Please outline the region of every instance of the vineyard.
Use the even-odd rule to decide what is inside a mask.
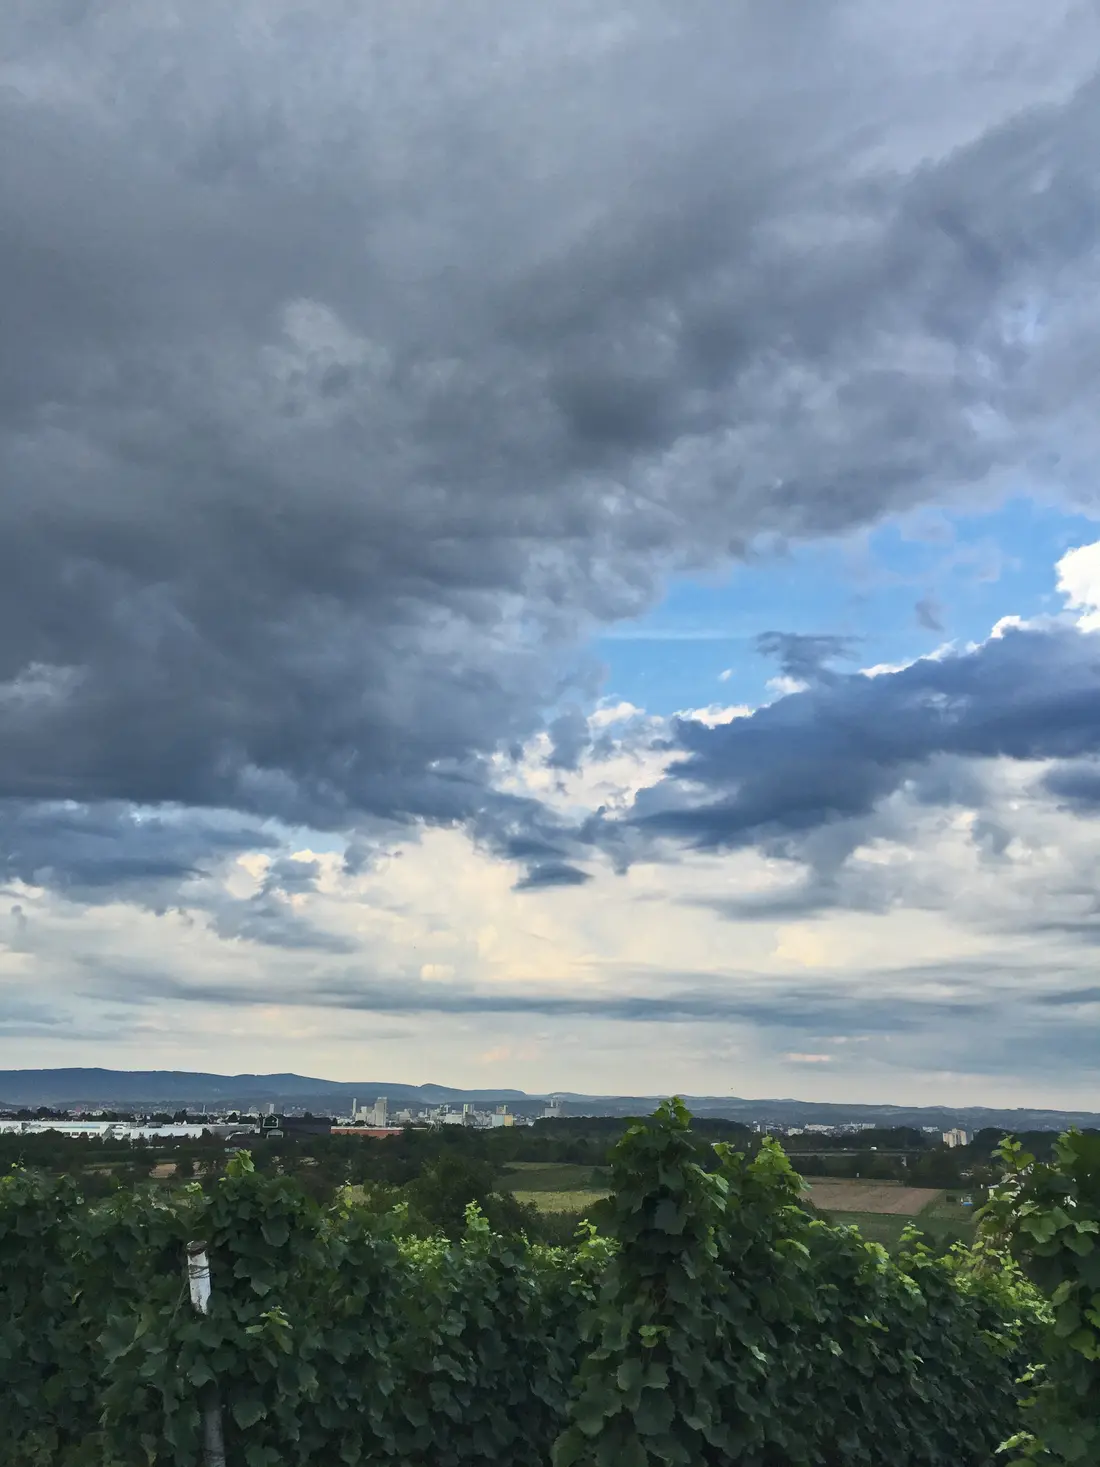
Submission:
[[[586,1227],[575,1246],[557,1249],[494,1233],[474,1206],[461,1239],[412,1237],[401,1206],[381,1216],[348,1198],[323,1208],[288,1177],[257,1174],[243,1153],[221,1178],[168,1191],[147,1185],[86,1202],[74,1181],[16,1169],[0,1181],[0,1378],[4,1407],[0,1462],[15,1467],[189,1467],[211,1457],[211,1422],[220,1423],[228,1467],[356,1467],[658,1467],[991,1467],[995,1463],[1096,1464],[1100,1454],[1100,1138],[1069,1133],[1046,1166],[1008,1145],[977,1245],[937,1256],[911,1231],[896,1258],[852,1229],[830,1225],[803,1202],[802,1183],[779,1146],[768,1142],[750,1159],[725,1144],[701,1145],[681,1104],[671,1101],[616,1146],[602,1233]],[[210,1262],[210,1299],[196,1307],[185,1264],[189,1244]]]

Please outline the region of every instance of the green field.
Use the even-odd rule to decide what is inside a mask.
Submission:
[[[602,1169],[566,1163],[537,1163],[510,1163],[501,1184],[511,1190],[520,1202],[533,1204],[542,1212],[583,1212],[609,1193],[609,1173]],[[958,1238],[969,1242],[973,1235],[973,1209],[962,1207],[952,1195],[940,1194],[917,1214],[902,1214],[854,1210],[823,1210],[824,1215],[837,1224],[856,1226],[863,1236],[891,1250],[896,1249],[906,1226],[914,1222],[930,1240],[941,1244]],[[882,1184],[867,1183],[867,1189],[882,1192]],[[845,1184],[850,1191],[858,1191],[860,1183]]]
[[[542,1213],[583,1213],[610,1193],[610,1169],[567,1163],[517,1162],[509,1165],[497,1186],[513,1193],[519,1202],[533,1205]],[[865,1238],[896,1251],[904,1228],[914,1222],[932,1243],[942,1244],[959,1239],[968,1242],[973,1238],[973,1209],[961,1206],[953,1194],[939,1193],[934,1201],[914,1214],[859,1210],[819,1209],[826,1218],[839,1225],[856,1226]],[[869,1196],[883,1192],[883,1184],[864,1183]],[[857,1195],[862,1184],[844,1183],[849,1195]],[[361,1186],[347,1189],[351,1198],[363,1198]]]
[[[541,1212],[569,1212],[582,1213],[608,1194],[609,1186],[605,1169],[567,1163],[512,1163],[507,1169],[501,1185],[513,1191],[518,1201],[536,1206]]]
[[[880,1244],[892,1252],[897,1248],[904,1228],[917,1219],[902,1215],[852,1212],[832,1212],[824,1215],[835,1225],[856,1227],[866,1240]]]
[[[952,1195],[942,1195],[915,1215],[859,1211],[822,1210],[825,1217],[837,1225],[855,1226],[868,1241],[876,1242],[891,1250],[897,1249],[904,1228],[914,1223],[930,1242],[941,1244],[957,1240],[972,1241],[974,1232],[973,1209],[961,1206]]]
[[[533,1205],[541,1212],[583,1213],[595,1203],[606,1197],[608,1193],[589,1189],[553,1191],[549,1190],[527,1191],[515,1191],[514,1195],[519,1202]]]
[[[591,1190],[606,1193],[610,1185],[610,1169],[569,1163],[515,1162],[507,1166],[502,1185],[512,1190],[528,1192],[557,1192],[574,1190]]]

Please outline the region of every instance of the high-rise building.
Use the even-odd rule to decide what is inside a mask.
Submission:
[[[969,1140],[968,1133],[964,1130],[960,1128],[955,1128],[943,1133],[943,1143],[950,1148],[954,1148],[967,1145]]]

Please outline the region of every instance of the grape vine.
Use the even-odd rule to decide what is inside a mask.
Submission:
[[[1087,1425],[1053,1426],[1096,1402],[1096,1199],[1072,1140],[1049,1176],[1018,1164],[992,1208],[983,1245],[936,1258],[911,1234],[898,1258],[808,1211],[786,1155],[770,1141],[751,1160],[726,1145],[700,1145],[683,1104],[672,1100],[625,1135],[613,1155],[614,1190],[604,1235],[587,1226],[572,1248],[551,1248],[496,1234],[473,1205],[460,1238],[412,1237],[400,1209],[381,1217],[346,1200],[324,1209],[289,1178],[256,1172],[242,1152],[219,1180],[162,1193],[149,1186],[85,1201],[74,1182],[16,1169],[0,1180],[0,1380],[5,1408],[0,1463],[12,1467],[187,1467],[202,1459],[202,1404],[216,1391],[230,1467],[357,1467],[726,1467],[992,1467],[1000,1442],[1015,1437],[1026,1461],[1100,1461]],[[204,1239],[211,1265],[212,1297],[205,1315],[191,1307],[184,1267],[186,1245]],[[1016,1384],[1042,1357],[1048,1371],[1040,1390]],[[1039,1290],[1052,1294],[1054,1314],[1047,1323]],[[1034,1285],[1006,1254],[1014,1246]],[[1021,1226],[1035,1245],[1020,1249]]]

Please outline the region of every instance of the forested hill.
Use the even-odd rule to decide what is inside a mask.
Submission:
[[[231,1107],[270,1102],[297,1107],[317,1102],[323,1107],[348,1103],[355,1097],[367,1103],[384,1094],[392,1102],[416,1101],[431,1104],[478,1099],[502,1103],[527,1098],[517,1089],[463,1090],[430,1084],[420,1086],[375,1080],[340,1082],[288,1073],[227,1075],[172,1070],[126,1071],[101,1068],[60,1068],[48,1069],[0,1070],[0,1105],[35,1106],[55,1105],[168,1103],[176,1105]]]

